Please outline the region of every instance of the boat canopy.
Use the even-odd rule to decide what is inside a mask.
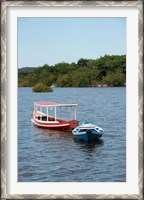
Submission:
[[[73,107],[74,105],[74,107],[78,105],[76,104],[62,104],[54,102],[35,102],[33,103],[37,106],[44,107]]]

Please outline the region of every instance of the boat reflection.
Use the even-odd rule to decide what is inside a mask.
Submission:
[[[87,141],[79,140],[73,136],[72,132],[70,131],[66,131],[54,130],[38,128],[35,128],[34,132],[35,134],[40,136],[43,137],[41,136],[48,138],[55,138],[63,140],[67,140],[74,141],[74,142],[77,146],[78,144],[80,148],[83,148],[91,150],[97,148],[105,143],[104,142],[102,139],[101,139],[94,141],[89,142]]]
[[[75,138],[74,137],[74,142],[79,145],[83,148],[85,148],[91,150],[99,147],[104,144],[104,141],[101,139],[94,141],[89,142],[87,141],[79,140]]]
[[[35,127],[34,133],[38,135],[44,135],[48,137],[61,138],[69,139],[73,139],[73,135],[71,131],[67,131],[57,130],[47,129],[39,128]]]

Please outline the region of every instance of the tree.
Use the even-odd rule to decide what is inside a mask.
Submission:
[[[61,87],[72,87],[71,78],[68,74],[63,74],[65,75],[60,75],[57,80],[56,82],[56,86]]]
[[[103,84],[107,84],[109,86],[124,86],[125,82],[125,75],[122,73],[117,72],[113,73],[108,73],[107,76],[103,77],[102,82]]]
[[[88,61],[88,59],[87,59],[82,58],[78,60],[77,65],[80,67],[87,67]]]
[[[32,88],[33,93],[34,92],[52,92],[53,91],[52,88],[45,85],[41,83],[36,85]]]
[[[72,78],[72,85],[75,87],[85,87],[90,86],[90,80],[88,74],[85,72],[81,72],[75,71],[75,73],[73,73]]]

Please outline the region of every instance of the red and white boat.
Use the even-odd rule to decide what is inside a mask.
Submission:
[[[78,126],[79,125],[79,121],[76,120],[76,108],[77,104],[63,104],[52,102],[34,102],[34,108],[33,117],[31,120],[35,125],[41,128],[55,129],[62,130],[72,130]]]

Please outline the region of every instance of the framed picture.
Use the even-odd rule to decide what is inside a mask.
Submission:
[[[1,1],[2,10],[1,31],[1,55],[2,59],[1,70],[1,194],[1,199],[131,199],[143,199],[143,69],[143,1],[137,1],[10,1]]]

